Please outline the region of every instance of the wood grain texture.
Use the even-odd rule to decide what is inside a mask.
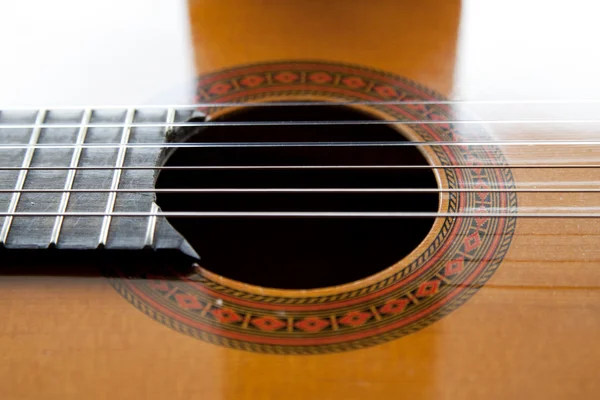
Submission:
[[[412,335],[367,349],[317,356],[264,355],[219,347],[180,334],[147,317],[121,298],[103,277],[6,275],[0,278],[0,308],[4,317],[0,326],[0,397],[7,399],[255,399],[330,399],[399,398],[422,399],[533,399],[596,398],[599,388],[600,348],[595,342],[600,331],[600,224],[594,219],[521,219],[507,257],[493,277],[471,300],[447,317]],[[555,93],[547,93],[539,84],[549,72],[530,73],[538,63],[537,58],[519,58],[529,51],[542,60],[552,46],[578,54],[594,48],[596,35],[581,35],[574,14],[587,8],[565,9],[559,43],[533,7],[520,8],[511,2],[485,2],[436,0],[413,2],[373,0],[292,1],[190,0],[189,9],[196,68],[200,74],[251,62],[288,59],[322,59],[366,65],[410,78],[453,98],[481,99],[532,98],[576,98],[591,94],[568,60],[545,66],[553,72]],[[579,182],[584,187],[598,187],[599,177],[597,170],[513,170],[517,187],[558,187]],[[504,147],[508,162],[600,162],[596,148]],[[534,126],[516,124],[512,128],[489,126],[494,137],[537,139],[549,136],[599,138],[600,124],[591,124],[585,130],[571,124],[555,130],[552,125]],[[519,194],[519,207],[600,207],[597,195]],[[510,105],[476,111],[481,118],[514,118],[525,114],[523,106]],[[580,112],[590,117],[593,110],[589,106],[558,108],[547,106],[530,112],[558,117]],[[503,40],[502,34],[481,28],[487,23],[494,26],[493,13],[515,19],[506,21],[507,36],[519,41]],[[488,42],[499,61],[495,72],[477,55],[478,43]],[[522,63],[524,74],[505,79],[511,63]],[[570,40],[580,43],[572,48],[565,44]],[[550,3],[548,13],[559,6]],[[579,71],[585,76],[590,65]]]

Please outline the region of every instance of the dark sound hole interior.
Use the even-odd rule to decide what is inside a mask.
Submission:
[[[374,274],[392,265],[407,255],[421,243],[432,227],[433,219],[411,218],[385,219],[281,218],[170,218],[170,223],[185,237],[201,256],[201,266],[228,278],[265,287],[296,289],[324,287],[348,283]],[[158,177],[157,188],[436,188],[437,184],[432,169],[377,170],[359,169],[319,170],[163,170]],[[438,208],[438,195],[434,193],[370,194],[180,194],[159,193],[157,202],[163,211],[410,211],[435,212]],[[428,163],[416,147],[298,147],[276,148],[178,148],[166,161],[166,166],[225,165],[423,165]],[[186,136],[188,142],[308,142],[339,141],[346,142],[407,140],[388,125],[316,125],[304,126],[280,125],[276,126],[218,126],[177,132],[176,137]],[[373,119],[366,115],[348,108],[329,106],[281,107],[256,107],[229,114],[226,121],[343,121]]]

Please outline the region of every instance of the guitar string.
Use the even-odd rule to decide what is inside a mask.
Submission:
[[[0,194],[5,193],[175,193],[192,194],[196,193],[200,194],[205,193],[385,193],[391,194],[396,193],[432,193],[436,194],[449,193],[574,193],[578,194],[591,193],[600,193],[600,188],[495,188],[475,189],[465,188],[447,189],[425,188],[150,188],[146,189],[142,188],[91,189],[93,188],[63,189],[42,188],[36,189],[29,188],[25,189],[7,189],[1,188]]]
[[[552,104],[556,105],[571,104],[600,104],[600,99],[499,99],[497,100],[391,100],[369,101],[358,100],[356,101],[337,101],[317,102],[313,101],[257,102],[224,102],[216,103],[204,102],[189,104],[151,104],[129,105],[103,105],[87,106],[86,108],[105,110],[126,109],[130,108],[143,109],[159,109],[170,108],[186,110],[197,108],[204,108],[245,107],[298,106],[337,106],[360,105],[548,105]],[[43,107],[48,110],[79,110],[84,107],[76,105],[56,105]],[[24,111],[36,110],[40,107],[18,106],[0,106],[0,110],[8,110],[13,111],[17,110]]]
[[[77,145],[49,144],[30,146],[0,145],[0,148],[12,149],[17,148],[57,148],[114,147],[118,148],[129,147],[313,147],[367,146],[469,146],[499,144],[514,145],[530,145],[551,144],[570,145],[574,144],[587,145],[600,144],[600,141],[581,140],[577,141],[552,140],[536,141],[520,141],[434,142],[371,142],[291,143],[287,142],[255,143],[153,143],[116,145],[104,144],[89,144]],[[454,123],[470,124],[475,123],[515,124],[550,123],[596,123],[600,121],[596,120],[494,120],[482,121],[458,120],[436,121],[394,121],[377,120],[373,121],[280,121],[258,122],[217,122],[154,124],[6,124],[0,124],[0,128],[56,128],[131,127],[217,126],[316,125],[348,125],[391,124],[420,125]],[[463,213],[373,212],[170,212],[121,213],[117,212],[89,213],[55,212],[56,213],[15,212],[13,213],[0,213],[0,216],[126,216],[136,216],[233,217],[367,217],[459,217],[482,216],[481,213]],[[398,189],[376,188],[372,189],[352,188],[327,189],[317,188],[291,189],[257,189],[230,188],[226,189],[131,189],[120,190],[74,189],[68,191],[48,189],[43,191],[64,193],[71,192],[153,192],[168,191],[190,193],[284,192],[336,193],[359,192],[382,193],[408,193],[416,191],[434,193],[467,192],[513,192],[535,193],[539,192],[560,193],[595,193],[600,191],[592,188],[578,189],[567,188],[555,189],[421,189],[406,188]],[[592,218],[600,217],[600,213],[525,213],[514,212],[510,213],[483,213],[487,217],[519,217],[552,218],[559,217]],[[334,167],[332,166],[196,166],[196,168],[231,168],[276,169]],[[442,168],[433,166],[353,166],[361,168],[409,168],[413,167]],[[597,165],[563,165],[564,168],[597,168]],[[452,104],[449,102],[404,102],[404,104]],[[471,168],[484,166],[468,166],[443,166],[443,168]],[[366,102],[344,102],[337,105],[366,104]],[[556,168],[559,166],[548,164],[538,168]],[[21,189],[21,192],[41,192],[34,189]],[[139,169],[140,167],[122,167],[118,169]],[[499,169],[513,166],[488,166]],[[19,191],[6,189],[5,193],[15,193]],[[148,169],[167,169],[164,167],[148,167]],[[520,168],[535,168],[535,166],[523,165]],[[317,105],[334,105],[330,103],[313,103]],[[338,168],[352,168],[352,166],[334,166]],[[272,102],[258,104],[273,106]],[[371,104],[384,104],[384,102],[372,102]],[[296,105],[311,105],[303,102]],[[117,168],[104,167],[113,171]],[[47,171],[57,169],[48,167]],[[235,102],[234,106],[243,106]],[[285,102],[284,106],[293,105]],[[187,166],[181,169],[192,169]],[[63,168],[70,171],[74,168]],[[15,167],[9,169],[24,169]]]
[[[600,193],[600,188],[560,188],[460,188],[450,189],[428,188],[190,188],[152,188],[102,189],[80,188],[76,189],[42,188],[10,189],[0,188],[0,193],[131,193],[487,193]],[[291,169],[364,169],[431,169],[442,168],[446,169],[457,168],[479,168],[479,166],[437,166],[419,165],[415,166],[407,165],[400,166],[394,165],[329,166],[318,166],[311,165],[307,166],[198,166],[186,167],[182,166],[132,167],[27,167],[0,167],[0,170],[73,171],[114,170],[204,170],[231,170],[280,169],[284,170]],[[598,166],[583,165],[579,166],[565,165],[564,168],[597,168]],[[508,168],[505,165],[498,165],[488,168],[501,169]],[[546,165],[541,168],[555,168],[554,166]],[[521,165],[522,168],[537,168]]]
[[[276,218],[425,218],[448,217],[454,218],[461,217],[484,218],[507,218],[511,217],[522,218],[600,218],[600,212],[581,212],[577,213],[565,212],[546,213],[542,212],[531,212],[527,213],[521,212],[453,212],[364,212],[360,211],[338,212],[321,211],[313,212],[278,211],[254,212],[250,211],[230,212],[219,211],[199,212],[194,211],[174,212],[164,212],[159,212],[62,212],[0,212],[0,216],[17,217],[50,217],[63,216],[86,217],[148,217],[152,216],[177,217],[236,218],[240,217],[251,218],[265,217]]]
[[[388,141],[340,142],[183,142],[173,143],[169,142],[163,143],[130,143],[126,144],[108,143],[64,144],[60,143],[28,144],[10,144],[0,143],[0,150],[4,149],[11,150],[32,148],[37,149],[59,149],[84,148],[178,148],[248,148],[325,147],[407,147],[448,146],[452,147],[497,146],[591,146],[600,145],[600,140],[576,140],[572,141],[558,140],[496,140],[492,141],[470,141],[460,142],[438,141],[404,141],[392,142]]]
[[[498,119],[463,120],[381,120],[334,120],[274,121],[199,121],[175,122],[171,124],[160,122],[134,123],[130,125],[121,122],[109,123],[96,123],[84,124],[90,128],[122,128],[126,126],[133,128],[154,128],[175,127],[201,127],[264,126],[332,126],[355,125],[403,125],[407,126],[422,125],[440,125],[451,124],[474,125],[484,124],[495,125],[520,125],[525,124],[529,125],[542,124],[600,124],[600,119],[528,119],[520,120],[508,119],[504,120]],[[0,129],[32,129],[36,127],[49,128],[80,128],[82,123],[53,123],[33,124],[1,123]]]
[[[66,170],[85,171],[96,171],[120,169],[123,170],[238,170],[315,170],[322,169],[326,170],[349,169],[368,169],[378,170],[395,169],[402,170],[406,169],[410,170],[415,169],[472,169],[476,168],[487,169],[504,169],[508,168],[515,169],[593,169],[600,168],[600,164],[485,164],[480,164],[476,165],[213,165],[191,166],[123,166],[119,167],[111,166],[84,166],[70,167],[64,166],[60,167],[35,166],[31,167],[8,167],[0,166],[0,171],[18,171],[22,170],[35,171],[62,171]]]

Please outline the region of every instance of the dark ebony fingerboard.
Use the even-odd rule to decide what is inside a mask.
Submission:
[[[166,108],[129,109],[104,108],[100,109],[0,110],[0,146],[0,172],[0,212],[17,215],[0,217],[0,245],[12,249],[42,249],[56,246],[60,249],[93,249],[104,247],[108,249],[177,248],[189,251],[183,238],[161,217],[148,216],[140,217],[110,216],[115,212],[158,212],[153,193],[106,192],[111,189],[153,189],[156,171],[149,169],[141,170],[123,169],[119,167],[155,167],[159,161],[161,147],[135,148],[126,145],[137,143],[164,143],[171,123],[186,121],[191,115],[193,110]],[[19,214],[38,212],[65,214],[57,216],[27,216]],[[83,213],[95,212],[108,214],[103,216],[72,216],[68,213]],[[84,147],[89,144],[106,144],[117,145],[110,147]],[[59,189],[63,191],[36,193],[31,190]],[[52,144],[69,145],[65,148],[44,147]],[[156,124],[156,126],[131,127],[131,124]],[[86,192],[68,192],[76,189],[92,189]],[[6,146],[10,144],[19,145],[12,148]],[[118,125],[111,127],[93,125]]]

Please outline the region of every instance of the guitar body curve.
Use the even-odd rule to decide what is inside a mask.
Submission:
[[[348,102],[347,107],[371,120],[387,121],[400,138],[415,142],[441,142],[447,145],[417,148],[434,173],[436,214],[413,249],[373,273],[334,284],[309,286],[324,268],[299,265],[294,281],[305,279],[299,289],[252,281],[262,267],[251,248],[230,245],[241,275],[221,274],[201,244],[210,239],[211,230],[197,234],[170,220],[197,251],[201,260],[168,258],[155,263],[135,254],[110,258],[76,255],[48,264],[42,251],[22,259],[7,256],[0,282],[0,304],[6,315],[0,330],[0,394],[7,398],[192,398],[222,399],[269,398],[482,398],[595,398],[600,349],[593,344],[600,327],[598,217],[554,216],[550,213],[595,213],[599,198],[597,168],[538,168],[547,164],[573,165],[599,163],[598,146],[545,143],[549,140],[597,140],[599,123],[576,124],[564,122],[594,117],[594,104],[570,100],[594,97],[594,82],[584,86],[587,69],[577,78],[568,60],[551,67],[557,94],[544,89],[550,72],[531,73],[549,56],[552,36],[536,36],[531,31],[550,32],[546,23],[533,21],[534,10],[527,9],[529,25],[510,4],[479,6],[468,1],[358,2],[194,0],[178,7],[190,26],[171,21],[190,38],[189,58],[160,62],[190,64],[190,76],[170,80],[166,73],[161,88],[176,81],[190,81],[182,102],[204,104],[197,107],[206,122],[230,121],[243,107],[217,104],[260,102]],[[491,28],[494,14],[514,18],[514,31],[506,38]],[[284,233],[255,225],[252,229],[265,249]],[[410,236],[405,226],[385,231],[387,247]],[[479,53],[486,43],[496,46],[495,66]],[[293,252],[279,254],[282,268],[293,268]],[[244,237],[223,230],[232,243]],[[539,58],[521,58],[532,47]],[[136,78],[124,71],[112,80]],[[342,273],[349,261],[330,267]],[[562,104],[542,103],[557,98],[569,100]],[[510,63],[524,63],[521,75]],[[522,216],[537,211],[547,217]],[[157,206],[168,208],[158,195]]]

